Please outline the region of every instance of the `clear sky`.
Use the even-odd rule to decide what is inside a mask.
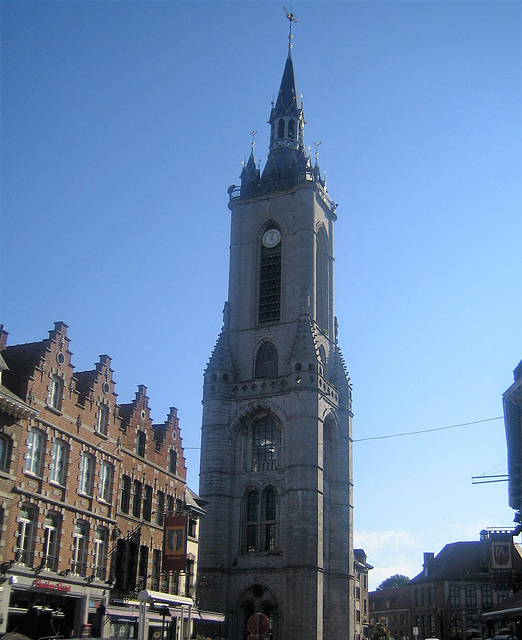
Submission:
[[[355,543],[369,554],[372,588],[394,572],[414,576],[421,570],[422,554],[458,540],[477,540],[482,527],[512,525],[506,482],[472,485],[472,476],[507,473],[503,420],[481,421],[502,416],[502,393],[511,385],[513,369],[521,359],[522,119],[522,4],[518,1],[388,2],[292,2],[295,17],[293,57],[298,89],[304,99],[306,145],[321,141],[319,163],[327,173],[330,196],[339,203],[336,230],[336,312],[340,324],[339,339],[354,386]],[[257,158],[264,163],[268,146],[270,104],[278,89],[287,52],[288,25],[280,2],[2,2],[2,231],[1,316],[12,344],[41,340],[59,319],[68,324],[76,369],[91,369],[101,353],[112,356],[120,402],[132,401],[138,384],[146,384],[154,421],[164,421],[170,405],[178,408],[191,487],[197,490],[203,371],[221,326],[228,281],[229,218],[227,187],[237,181],[255,129]],[[471,422],[471,426],[380,440],[365,439]]]

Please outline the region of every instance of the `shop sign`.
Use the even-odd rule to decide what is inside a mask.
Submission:
[[[41,589],[45,589],[63,592],[67,593],[71,591],[71,585],[66,584],[59,582],[52,582],[47,580],[43,580],[40,578],[36,578],[33,583],[33,587]]]

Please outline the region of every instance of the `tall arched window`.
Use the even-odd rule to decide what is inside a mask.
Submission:
[[[245,509],[246,514],[245,521],[245,543],[244,547],[247,552],[253,552],[257,550],[258,542],[258,520],[259,496],[256,490],[251,490],[247,495]]]
[[[329,293],[329,261],[328,242],[325,230],[322,226],[317,235],[316,256],[316,321],[321,329],[324,331],[328,329]]]
[[[274,226],[272,226],[263,233],[261,241],[259,277],[259,309],[258,311],[259,323],[275,322],[280,320],[281,304],[281,268],[282,262],[281,243],[281,232]]]
[[[265,551],[270,551],[275,549],[276,509],[276,490],[272,487],[266,487],[263,493],[262,500],[262,523],[263,547]]]
[[[280,118],[278,122],[278,126],[277,135],[278,139],[283,138],[284,138],[285,128],[285,122],[283,118]]]
[[[243,510],[243,530],[242,537],[243,541],[242,546],[243,551],[250,553],[256,552],[273,551],[276,547],[277,500],[277,494],[274,487],[268,486],[262,491],[261,496],[257,490],[251,489],[245,494]]]
[[[277,449],[278,439],[278,430],[274,418],[268,414],[257,419],[253,425],[252,432],[252,471],[270,471],[276,468]]]
[[[255,378],[262,378],[277,377],[278,373],[278,350],[272,342],[266,342],[261,345],[256,355],[255,366]]]

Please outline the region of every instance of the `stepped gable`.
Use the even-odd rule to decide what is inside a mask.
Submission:
[[[95,369],[75,373],[74,378],[76,382],[76,391],[78,394],[78,402],[84,407],[87,401],[92,403],[96,400],[95,395],[97,391],[101,392],[104,382],[108,383],[109,387],[103,391],[102,395],[109,397],[111,395],[115,405],[117,396],[114,390],[115,383],[112,376],[114,372],[111,368],[111,358],[105,354],[99,356],[99,362],[95,365]]]
[[[182,447],[182,442],[181,431],[179,427],[179,419],[177,415],[177,408],[173,407],[170,407],[165,423],[152,424],[152,428],[154,433],[154,439],[156,443],[156,450],[159,450],[170,436],[172,440],[177,439],[179,442],[180,447]]]
[[[43,376],[56,362],[46,362],[54,344],[59,344],[59,351],[64,352],[65,366],[70,368],[72,373],[73,368],[70,362],[72,354],[68,348],[70,340],[67,336],[67,325],[61,321],[54,322],[54,329],[49,331],[49,337],[41,341],[10,346],[5,346],[7,335],[2,326],[1,341],[3,358],[8,368],[5,372],[3,380],[6,387],[21,398],[26,399],[29,392],[29,383],[38,375]]]

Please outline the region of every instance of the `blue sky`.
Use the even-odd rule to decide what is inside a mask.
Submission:
[[[294,2],[294,68],[306,115],[305,144],[321,141],[319,163],[327,173],[330,196],[339,204],[336,228],[336,311],[340,327],[339,338],[354,388],[355,543],[367,550],[374,587],[390,574],[420,572],[423,551],[438,552],[446,543],[477,538],[482,527],[512,525],[506,483],[472,485],[471,476],[507,472],[503,420],[479,421],[502,416],[502,396],[520,359],[522,191],[522,3],[505,1],[389,2]],[[226,188],[237,181],[255,129],[257,158],[264,163],[268,146],[270,102],[278,90],[287,50],[287,22],[279,2],[2,2],[2,235],[1,316],[12,344],[43,339],[56,320],[67,322],[77,370],[90,369],[103,352],[112,356],[120,402],[130,402],[139,383],[147,385],[154,421],[163,421],[170,406],[178,407],[191,486],[197,489],[203,371],[220,329],[228,282],[229,215]],[[469,423],[466,427],[380,440],[363,439]]]

